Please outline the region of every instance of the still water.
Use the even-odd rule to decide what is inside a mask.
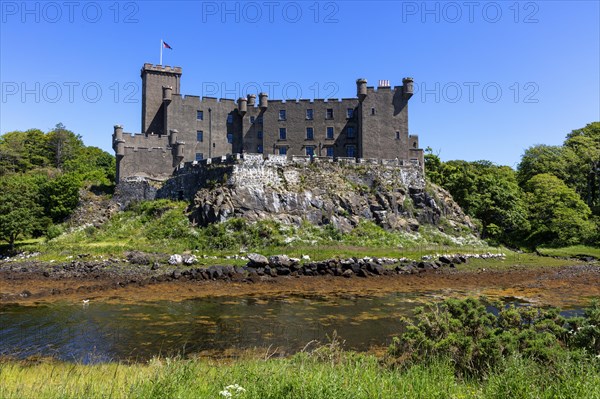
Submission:
[[[105,302],[47,304],[35,306],[0,305],[0,354],[22,358],[35,355],[50,356],[63,360],[90,363],[113,361],[142,361],[158,355],[165,356],[206,353],[216,357],[239,349],[268,348],[281,354],[289,354],[301,350],[312,340],[326,342],[336,332],[339,339],[345,341],[345,349],[366,350],[374,346],[389,345],[393,336],[398,335],[402,326],[400,317],[411,315],[413,309],[424,301],[432,300],[436,295],[431,293],[410,294],[396,293],[383,296],[345,296],[323,297],[295,296],[262,298],[250,297],[203,298],[178,302],[167,301],[120,304]]]

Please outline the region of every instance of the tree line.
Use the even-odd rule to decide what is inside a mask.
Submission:
[[[106,192],[110,192],[115,180],[115,157],[97,147],[85,146],[80,136],[68,129],[60,123],[46,133],[38,129],[8,132],[0,136],[0,239],[7,241],[12,251],[16,240],[25,237],[43,235],[51,225],[64,222],[78,205],[80,190],[85,188]]]
[[[426,176],[428,180],[447,189],[467,214],[478,221],[483,239],[515,247],[534,248],[541,245],[555,247],[582,244],[598,245],[600,241],[600,122],[593,122],[583,128],[574,130],[567,135],[561,146],[535,145],[525,150],[515,171],[507,166],[496,165],[488,161],[469,162],[460,160],[444,162],[428,148],[425,157]]]

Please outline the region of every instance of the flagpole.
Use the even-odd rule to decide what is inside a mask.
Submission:
[[[162,65],[162,61],[163,45],[163,41],[161,38],[160,51],[160,61],[159,65]]]

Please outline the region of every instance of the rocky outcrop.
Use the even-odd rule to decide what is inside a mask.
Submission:
[[[474,226],[446,191],[434,185],[426,184],[420,168],[415,166],[383,165],[379,164],[305,163],[268,164],[262,161],[240,163],[227,168],[222,179],[213,178],[220,165],[212,165],[212,180],[199,183],[191,209],[191,219],[200,226],[221,222],[233,217],[241,217],[254,222],[268,217],[284,223],[300,225],[304,220],[319,226],[331,224],[343,232],[349,231],[362,220],[369,220],[387,229],[409,231],[415,231],[423,224],[437,225],[441,229],[474,230]]]

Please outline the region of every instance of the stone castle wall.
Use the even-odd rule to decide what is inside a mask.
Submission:
[[[423,163],[423,151],[419,148],[417,135],[408,135],[408,101],[412,95],[412,79],[405,78],[402,86],[367,87],[364,79],[357,80],[357,97],[340,99],[288,100],[272,100],[264,93],[234,100],[180,94],[181,68],[146,64],[141,70],[142,84],[142,134],[114,136],[113,143],[117,156],[117,179],[138,176],[165,179],[172,175],[173,168],[181,163],[236,153],[284,154],[290,157],[309,155],[318,156],[415,160]],[[168,139],[176,131],[176,140]],[[153,151],[163,151],[155,157]]]

